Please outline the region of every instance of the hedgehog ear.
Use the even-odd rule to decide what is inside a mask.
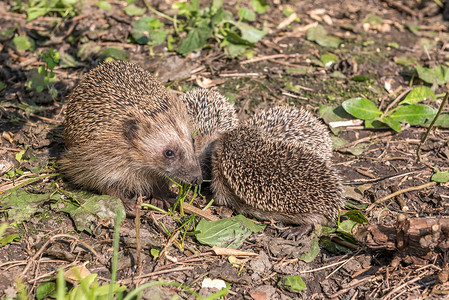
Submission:
[[[131,119],[127,120],[126,120],[124,124],[124,129],[123,133],[125,137],[131,141],[134,140],[137,136],[138,126],[139,128],[137,120]]]

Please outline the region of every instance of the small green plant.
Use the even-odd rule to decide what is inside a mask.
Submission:
[[[192,51],[196,51],[206,46],[209,39],[213,37],[230,57],[236,57],[249,52],[256,42],[260,41],[267,33],[268,29],[265,27],[261,30],[250,25],[245,21],[250,21],[255,20],[255,14],[251,9],[244,7],[239,8],[238,20],[230,11],[223,9],[223,0],[213,0],[209,7],[200,9],[199,0],[192,0],[190,4],[183,2],[174,3],[174,6],[178,11],[179,16],[183,16],[185,19],[177,24],[177,32],[187,32],[187,36],[180,42],[177,52],[186,55]],[[252,9],[258,13],[264,13],[267,8],[267,4],[263,0],[251,1]]]
[[[424,125],[428,124],[429,120],[432,120],[436,113],[435,109],[429,106],[418,103],[428,98],[435,100],[436,98],[435,94],[427,87],[423,86],[419,86],[412,89],[408,95],[400,102],[396,105],[388,108],[383,112],[379,110],[373,102],[365,98],[353,98],[345,101],[341,104],[345,111],[355,117],[364,121],[367,128],[376,128],[386,125],[397,132],[401,132],[401,123],[408,123],[411,125]]]
[[[223,0],[215,0],[207,7],[201,9],[199,0],[193,0],[189,2],[177,2],[172,5],[178,14],[173,18],[162,13],[155,11],[151,6],[147,5],[150,10],[166,19],[173,22],[174,30],[165,29],[164,24],[154,17],[145,16],[136,21],[133,27],[132,38],[134,42],[151,46],[155,46],[161,44],[166,40],[168,49],[172,51],[175,47],[174,44],[179,43],[175,51],[185,56],[192,52],[207,47],[209,41],[214,40],[219,43],[220,47],[231,57],[235,57],[251,53],[255,43],[259,41],[269,32],[266,26],[261,30],[249,24],[256,19],[256,13],[265,13],[268,7],[265,1],[261,0],[255,0],[251,1],[251,5],[252,9],[243,6],[238,8],[238,15],[234,16],[230,11],[223,9]]]
[[[13,10],[21,12],[25,11],[27,14],[27,22],[31,21],[43,16],[53,13],[58,13],[62,18],[72,17],[76,15],[79,8],[79,3],[82,1],[74,0],[30,0],[26,1],[20,0],[15,0],[13,6]]]
[[[32,69],[30,72],[30,79],[26,84],[26,88],[36,90],[37,92],[41,92],[45,89],[48,90],[53,100],[56,98],[58,93],[54,86],[57,81],[57,77],[54,72],[54,68],[59,64],[59,53],[51,48],[41,52],[43,62],[45,63],[37,69]]]

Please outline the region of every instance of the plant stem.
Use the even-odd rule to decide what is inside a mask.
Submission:
[[[421,161],[421,148],[427,139],[429,134],[437,119],[441,113],[443,108],[449,97],[449,91],[447,91],[443,100],[441,104],[437,113],[432,121],[429,126],[417,149],[416,155],[417,153],[417,161],[422,163],[434,170],[438,171],[436,167],[431,166],[428,164]]]
[[[146,0],[142,0],[144,4],[147,8],[147,9],[155,14],[172,22],[176,25],[175,26],[176,28],[177,23],[175,19],[155,9],[150,5],[148,3]]]

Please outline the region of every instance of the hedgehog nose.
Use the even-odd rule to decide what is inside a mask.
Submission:
[[[191,182],[192,185],[197,186],[201,184],[203,180],[202,175],[200,175],[195,177],[194,177],[192,181]]]

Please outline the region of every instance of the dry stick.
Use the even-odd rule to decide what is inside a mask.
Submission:
[[[23,277],[28,271],[31,266],[31,265],[43,252],[48,245],[55,240],[59,238],[64,238],[62,237],[70,238],[74,240],[78,243],[85,247],[90,251],[101,261],[101,258],[99,254],[90,246],[86,243],[80,240],[76,237],[66,234],[58,234],[48,239],[44,244],[29,261],[22,273]]]
[[[385,296],[384,295],[383,299],[388,299],[393,294],[400,290],[409,284],[411,284],[422,279],[423,277],[418,276],[406,282],[399,286],[398,286],[391,291]]]
[[[157,275],[173,272],[178,272],[189,271],[194,269],[194,267],[180,267],[172,269],[157,271],[149,273],[139,276],[135,277],[134,280],[138,280],[150,277]],[[131,283],[132,283],[132,279],[124,279],[126,280],[121,280],[117,281],[117,283],[127,285]]]
[[[293,57],[298,56],[295,54],[291,55],[281,54],[277,54],[275,55],[271,55],[267,56],[259,57],[244,61],[240,62],[241,65],[267,60],[278,58]]]
[[[371,282],[377,280],[381,280],[383,279],[382,275],[376,275],[378,276],[372,275],[359,280],[358,280],[354,282],[349,286],[348,286],[329,296],[330,299],[336,298],[351,290],[365,283],[366,281]]]
[[[356,145],[362,142],[369,141],[375,139],[384,137],[389,136],[394,134],[394,132],[389,132],[391,131],[383,133],[382,133],[374,135],[375,136],[370,136],[348,143],[347,144],[336,147],[335,150],[339,150],[340,149],[345,148]]]
[[[158,257],[158,261],[156,264],[154,269],[155,271],[159,269],[159,265],[162,263],[164,258],[166,257],[168,249],[173,243],[174,241],[178,236],[180,232],[181,231],[176,231],[170,238],[167,243],[163,249],[160,253],[160,256]]]
[[[421,161],[421,148],[427,139],[429,134],[437,119],[441,113],[444,106],[449,96],[449,90],[445,95],[437,113],[429,126],[426,132],[417,149],[417,153],[416,151],[417,157],[417,161],[422,163],[434,170],[436,170],[436,168],[428,164]]]
[[[354,259],[362,250],[363,249],[359,249],[355,254],[345,261],[344,262],[344,263],[340,265],[334,270],[325,277],[325,281],[326,280],[329,278],[339,270],[350,261]]]
[[[400,190],[389,195],[383,198],[379,199],[375,202],[368,206],[368,207],[366,210],[367,212],[374,208],[375,206],[384,202],[400,194],[406,193],[406,192],[424,189],[428,187],[434,186],[438,183],[436,182],[431,182],[418,186],[412,187]]]
[[[383,113],[381,117],[382,118],[384,117],[391,108],[392,107],[398,102],[408,93],[411,91],[411,88],[408,88],[399,95],[394,101],[389,104]]]

